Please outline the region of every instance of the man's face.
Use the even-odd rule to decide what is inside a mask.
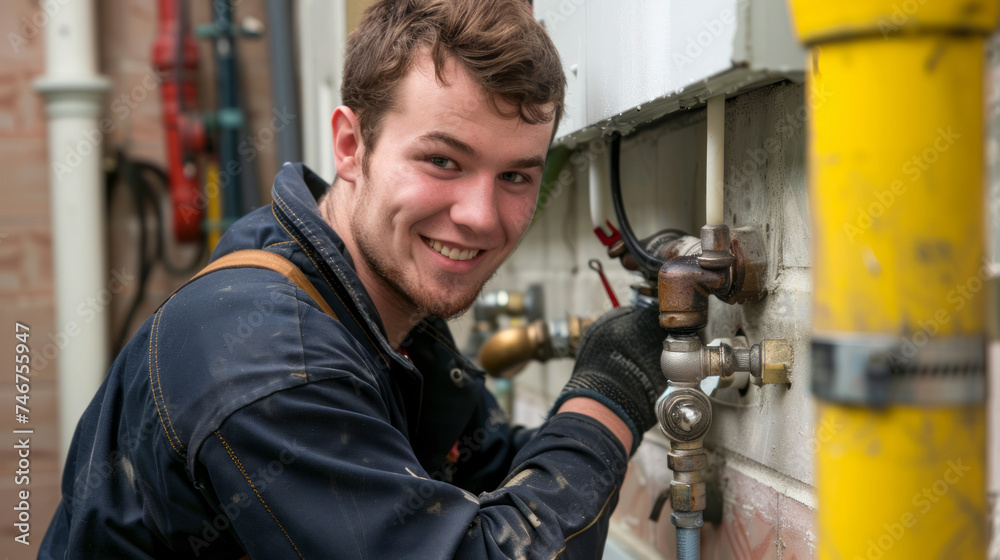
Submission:
[[[421,52],[396,92],[396,109],[385,114],[375,150],[371,152],[369,169],[357,181],[355,209],[349,224],[359,252],[358,267],[366,267],[379,288],[414,311],[444,317],[456,315],[471,306],[483,286],[514,248],[532,220],[553,123],[530,125],[517,118],[508,120],[496,114],[482,90],[459,65],[449,59],[443,74],[447,86],[436,81],[432,59]]]

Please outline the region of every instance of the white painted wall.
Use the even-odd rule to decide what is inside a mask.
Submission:
[[[727,102],[725,222],[732,227],[752,226],[765,230],[768,254],[768,295],[760,302],[742,306],[729,306],[712,298],[705,339],[733,336],[740,327],[754,344],[765,338],[790,338],[793,342],[795,367],[791,389],[777,386],[754,387],[733,406],[717,402],[708,444],[726,453],[736,454],[799,483],[799,495],[812,483],[813,411],[807,370],[810,289],[809,222],[804,169],[805,128],[803,119],[804,86],[786,82],[741,95]],[[570,313],[587,317],[610,309],[610,303],[596,274],[586,266],[589,258],[600,258],[620,300],[631,298],[630,284],[638,279],[609,258],[591,230],[587,197],[588,157],[607,158],[605,144],[595,141],[584,144],[568,163],[576,181],[557,195],[540,214],[512,258],[505,263],[486,289],[522,289],[535,281],[545,286],[547,319],[561,318]],[[626,138],[622,147],[622,187],[629,218],[638,237],[669,227],[696,233],[704,221],[705,124],[703,108],[677,113],[656,127]],[[573,363],[569,360],[530,365],[515,381],[515,422],[537,426],[569,376]],[[655,428],[647,437],[647,445],[667,445]],[[456,322],[457,337],[463,339],[467,319]]]

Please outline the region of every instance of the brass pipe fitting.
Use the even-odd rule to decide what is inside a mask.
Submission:
[[[596,319],[570,316],[564,321],[551,321],[537,320],[526,326],[505,329],[494,334],[482,344],[478,356],[480,364],[490,377],[509,378],[521,371],[531,360],[544,362],[550,359],[574,357],[583,334]]]
[[[480,349],[479,356],[480,364],[489,375],[502,378],[510,378],[520,371],[533,359],[544,361],[552,356],[551,340],[545,320],[537,320],[524,327],[515,327],[502,330],[489,337]]]

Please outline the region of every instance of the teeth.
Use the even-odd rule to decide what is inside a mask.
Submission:
[[[474,249],[461,250],[457,248],[450,248],[439,241],[427,239],[427,242],[430,247],[441,254],[453,260],[462,261],[471,259],[477,256],[480,250]]]

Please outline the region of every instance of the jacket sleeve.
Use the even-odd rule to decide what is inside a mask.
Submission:
[[[388,422],[386,406],[375,387],[346,372],[344,376],[301,385],[269,395],[232,413],[197,451],[196,481],[217,497],[235,535],[251,558],[490,558],[600,558],[609,520],[627,465],[627,452],[606,428],[588,417],[566,413],[554,416],[517,454],[507,477],[498,489],[476,495],[428,476],[415,457],[405,436]]]

